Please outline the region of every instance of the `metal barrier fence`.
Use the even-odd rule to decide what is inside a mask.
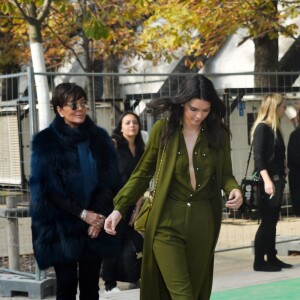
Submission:
[[[86,74],[56,73],[34,74],[30,68],[24,73],[0,76],[0,257],[0,295],[5,289],[5,285],[1,279],[1,275],[7,272],[22,276],[26,276],[34,281],[43,282],[48,276],[36,268],[31,241],[30,219],[28,209],[30,198],[29,178],[30,174],[30,142],[33,134],[38,131],[38,120],[42,117],[38,113],[39,106],[35,96],[34,81],[34,75],[47,76],[50,90],[60,82],[71,81],[76,82],[84,87],[93,86],[87,93],[92,99],[91,111],[98,125],[103,126],[110,135],[121,113],[126,110],[133,110],[141,117],[143,130],[149,132],[155,120],[146,110],[146,104],[150,99],[160,96],[173,95],[177,93],[183,80],[194,74],[190,73],[170,74],[112,74],[92,73]],[[239,183],[244,176],[249,148],[249,131],[254,120],[261,101],[264,95],[269,92],[278,92],[285,95],[288,105],[299,107],[300,89],[299,72],[294,72],[282,73],[260,73],[206,74],[214,83],[219,95],[226,105],[227,111],[225,121],[230,127],[232,134],[232,157],[234,173]],[[216,251],[225,251],[247,247],[251,247],[258,224],[255,217],[242,215],[239,211],[227,211],[224,205],[224,217],[222,229]],[[289,188],[286,184],[281,220],[278,225],[278,235],[280,240],[284,242],[295,240],[300,236],[300,228],[299,219],[294,216],[289,196]],[[286,145],[294,127],[288,118],[283,118],[282,125]],[[254,76],[261,76],[269,78],[275,85],[257,87],[253,88]],[[53,288],[52,281],[45,283],[44,293]],[[251,160],[249,170],[253,170],[253,161]],[[90,79],[92,84],[87,84]]]

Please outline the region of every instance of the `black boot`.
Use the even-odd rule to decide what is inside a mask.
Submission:
[[[272,265],[275,266],[282,268],[292,268],[293,266],[293,265],[285,263],[280,260],[276,257],[269,259],[269,257],[267,262]]]
[[[254,247],[254,260],[253,269],[256,271],[272,272],[276,272],[281,270],[281,268],[277,267],[266,262],[264,257],[266,252],[267,245],[266,242],[267,240],[265,236],[266,236],[267,228],[267,223],[266,222],[262,222],[259,227],[257,231],[255,236]]]
[[[264,261],[265,262],[255,263],[254,263],[253,267],[254,271],[272,272],[276,272],[281,271],[281,267],[278,266]]]

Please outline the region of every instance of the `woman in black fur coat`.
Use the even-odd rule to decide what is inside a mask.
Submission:
[[[105,219],[113,209],[112,199],[120,187],[117,158],[114,146],[109,136],[105,130],[99,127],[86,115],[88,102],[84,90],[79,86],[73,83],[62,83],[56,87],[53,93],[52,102],[56,116],[50,126],[37,134],[32,141],[31,174],[30,184],[31,194],[30,210],[32,221],[32,234],[34,253],[40,269],[45,269],[53,265],[57,280],[57,299],[76,299],[77,286],[79,279],[80,300],[93,300],[99,299],[99,275],[102,258],[108,254],[113,255],[117,244],[116,238],[105,233],[103,226]],[[77,276],[78,265],[80,270]]]

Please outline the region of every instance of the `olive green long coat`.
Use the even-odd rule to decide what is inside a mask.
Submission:
[[[176,160],[179,140],[178,134],[173,134],[168,140],[157,187],[153,207],[147,225],[144,238],[144,245],[142,269],[141,284],[141,300],[166,300],[170,298],[156,262],[152,247],[155,231],[162,211],[164,207]],[[139,197],[143,194],[148,187],[150,181],[159,165],[163,150],[160,146],[160,139],[168,120],[159,120],[154,124],[143,156],[129,180],[114,199],[115,209],[125,214],[128,207],[136,202]],[[220,151],[214,151],[216,166],[215,194],[213,198],[213,204],[215,227],[214,237],[216,245],[219,233],[222,217],[222,207],[221,188],[228,194],[233,189],[239,187],[232,173],[229,136],[228,134],[225,145]],[[211,273],[206,275],[210,278],[207,283],[211,289],[212,284],[214,250],[211,254]]]

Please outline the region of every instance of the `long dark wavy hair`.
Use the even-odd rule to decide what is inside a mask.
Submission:
[[[139,125],[139,130],[137,135],[135,138],[136,153],[143,152],[145,147],[145,146],[141,133],[141,123],[140,119],[138,115],[131,111],[125,111],[121,116],[117,124],[117,125],[113,131],[112,136],[112,140],[113,138],[116,142],[118,147],[125,144],[128,144],[127,140],[124,137],[121,131],[122,123],[123,120],[125,116],[129,115],[133,115],[137,120]]]
[[[209,148],[210,147],[217,150],[223,147],[224,143],[224,130],[230,132],[228,127],[223,123],[222,119],[225,116],[226,108],[224,104],[218,96],[213,84],[208,78],[202,75],[196,75],[187,79],[183,84],[178,94],[173,97],[164,97],[153,99],[147,104],[148,108],[152,109],[153,114],[156,115],[169,111],[169,121],[165,132],[162,137],[162,146],[166,143],[168,139],[178,126],[183,114],[183,105],[194,98],[204,100],[211,104],[211,109],[204,122],[206,123],[208,135],[207,136]]]

